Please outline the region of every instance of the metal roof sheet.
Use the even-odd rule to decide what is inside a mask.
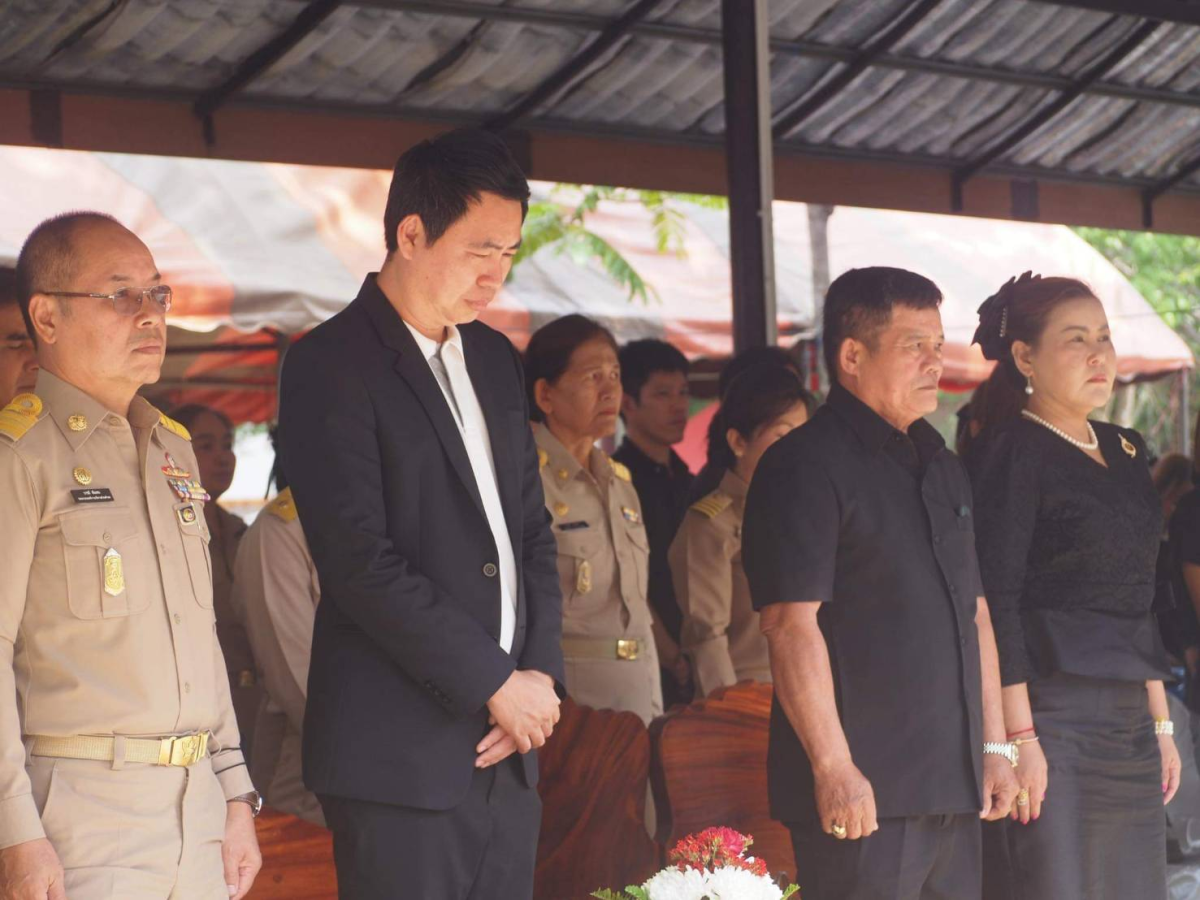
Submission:
[[[1139,29],[1142,19],[1029,0],[944,0],[833,98],[778,140],[780,146],[954,166],[972,163],[1037,114]],[[509,109],[587,46],[604,26],[629,10],[630,0],[540,0],[421,3],[402,0],[348,0],[242,89],[237,102],[353,109],[483,120]],[[306,6],[296,0],[9,0],[0,16],[0,84],[196,97],[225,83],[253,53],[287,30]],[[1200,26],[1163,23],[1064,111],[990,164],[1011,170],[1086,179],[1123,179],[1143,187],[1170,175],[1200,153]],[[609,134],[623,130],[681,141],[718,141],[724,126],[719,0],[665,0],[575,78],[534,109],[527,123]],[[911,0],[772,0],[771,98],[777,115],[812,95],[911,7]],[[1200,189],[1200,175],[1186,186]]]

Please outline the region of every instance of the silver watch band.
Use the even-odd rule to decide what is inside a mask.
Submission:
[[[1019,749],[1016,744],[1009,742],[985,742],[983,746],[983,754],[988,754],[997,755],[1007,759],[1014,768],[1017,766],[1019,758]]]

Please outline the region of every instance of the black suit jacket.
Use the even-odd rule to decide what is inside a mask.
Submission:
[[[351,305],[298,342],[287,355],[280,392],[280,428],[283,463],[320,578],[322,597],[316,615],[303,742],[304,783],[316,793],[436,810],[452,808],[466,796],[474,771],[475,747],[488,729],[486,702],[516,669],[536,669],[562,683],[561,606],[554,539],[545,507],[519,356],[506,337],[478,322],[460,327],[467,367],[489,429],[500,497],[518,569],[516,632],[511,655],[499,647],[501,594],[497,552],[462,439],[441,390],[416,342],[371,275]],[[528,786],[537,784],[536,754],[522,757]]]

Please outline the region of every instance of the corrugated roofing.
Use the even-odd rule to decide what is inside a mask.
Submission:
[[[1136,33],[1143,19],[1027,0],[944,0],[826,104],[779,138],[779,146],[960,167],[981,158]],[[482,0],[437,3],[402,0],[349,0],[245,87],[234,102],[434,115],[479,122],[509,109],[594,40],[602,27],[631,9],[631,0]],[[296,0],[8,0],[0,14],[0,84],[194,97],[223,84],[249,56],[286,30],[306,6]],[[1054,119],[992,162],[1006,171],[1150,185],[1176,172],[1200,152],[1200,27],[1164,22]],[[717,142],[724,128],[719,0],[662,0],[646,18],[531,114],[524,124],[606,134],[628,132],[680,141]],[[772,108],[780,116],[841,73],[847,62],[913,8],[912,0],[772,0],[770,10]],[[1200,175],[1185,186],[1200,190]]]

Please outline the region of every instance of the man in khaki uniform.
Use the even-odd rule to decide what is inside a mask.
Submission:
[[[303,786],[301,766],[301,742],[315,613],[320,597],[318,577],[289,487],[284,489],[261,512],[242,539],[234,570],[233,604],[242,616],[266,692],[259,714],[253,763],[256,779],[264,778],[266,800],[273,807],[324,827],[324,816],[317,797]]]
[[[48,220],[30,234],[17,263],[19,294],[42,367],[34,393],[18,395],[0,414],[0,542],[5,554],[0,596],[0,891],[5,900],[228,900],[246,895],[261,864],[251,816],[257,799],[243,761],[214,624],[203,491],[186,431],[135,395],[139,387],[158,379],[165,350],[165,314],[172,300],[145,245],[115,221],[95,213],[74,213]]]
[[[647,723],[664,711],[658,660],[651,630],[651,615],[647,597],[649,547],[639,501],[628,469],[593,446],[586,471],[543,423],[534,425],[546,505],[552,516],[563,601],[563,650],[568,694],[578,703],[592,707],[633,711]]]
[[[36,357],[17,298],[15,269],[0,266],[0,407],[7,405],[17,394],[32,391],[36,380],[38,368]]]
[[[759,614],[753,610],[748,584],[742,564],[741,531],[748,484],[732,471],[727,470],[718,489],[690,506],[668,553],[675,591],[683,616],[681,641],[684,652],[691,658],[698,696],[703,698],[718,688],[746,680],[771,682],[767,642],[759,627]]]

